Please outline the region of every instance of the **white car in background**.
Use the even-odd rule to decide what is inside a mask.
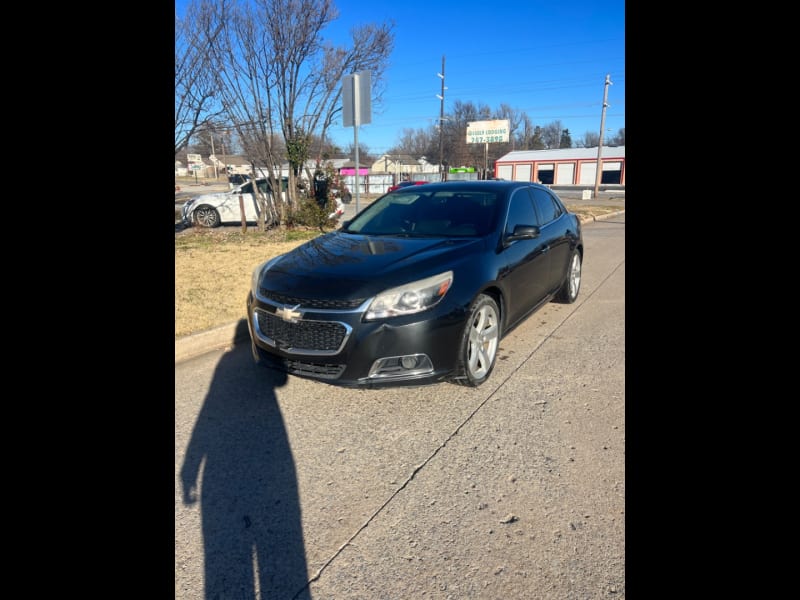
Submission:
[[[261,210],[257,199],[253,192],[253,181],[251,180],[235,187],[229,191],[205,194],[191,199],[182,206],[182,220],[186,226],[217,227],[223,224],[240,224],[242,219],[240,196],[243,202],[245,218],[248,223],[254,223],[258,221]],[[272,191],[267,179],[261,178],[254,181],[259,191],[268,197],[272,197]],[[286,197],[286,189],[288,182],[288,178],[283,178],[281,186],[284,200]]]

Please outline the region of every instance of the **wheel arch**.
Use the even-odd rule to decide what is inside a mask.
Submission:
[[[500,337],[502,338],[505,332],[507,323],[506,322],[506,315],[507,313],[505,303],[505,297],[500,287],[496,284],[492,284],[479,291],[472,300],[472,303],[479,295],[484,294],[490,296],[494,300],[498,307],[499,315],[499,320],[501,328],[501,333]]]

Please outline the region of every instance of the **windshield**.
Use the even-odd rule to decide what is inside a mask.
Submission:
[[[425,186],[412,186],[383,196],[373,203],[348,225],[346,232],[373,235],[431,236],[442,237],[474,237],[486,235],[494,226],[498,201],[495,193],[482,191],[455,191],[424,192]]]

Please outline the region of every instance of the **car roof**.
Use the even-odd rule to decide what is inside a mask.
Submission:
[[[505,180],[457,180],[459,181],[430,182],[426,184],[426,191],[448,190],[461,191],[489,190],[506,192],[510,190],[525,187],[536,187],[548,189],[545,185],[532,182]]]

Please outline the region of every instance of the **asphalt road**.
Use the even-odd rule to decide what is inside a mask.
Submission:
[[[353,391],[280,374],[253,365],[247,343],[175,363],[175,599],[229,598],[314,599],[582,599],[625,598],[625,215],[584,225],[586,251],[581,292],[576,304],[548,304],[502,339],[497,368],[487,384],[474,390],[445,383],[427,387]]]

